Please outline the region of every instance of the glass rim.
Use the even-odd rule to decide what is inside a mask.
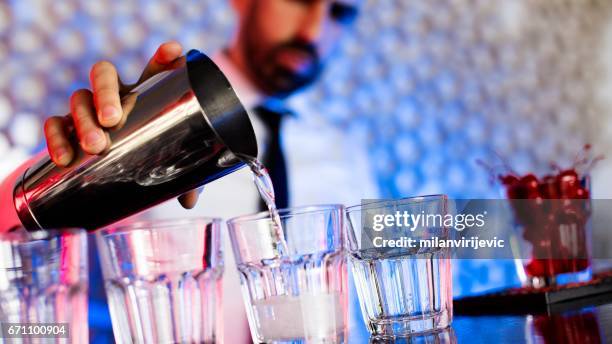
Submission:
[[[82,233],[86,233],[86,230],[82,228],[71,227],[60,229],[42,229],[31,231],[26,230],[23,226],[13,227],[10,231],[0,233],[0,241],[11,242],[21,242],[21,243],[38,241],[51,240],[65,234],[77,235]]]
[[[332,210],[341,210],[346,208],[343,204],[320,204],[318,205],[309,205],[293,207],[278,209],[279,218],[283,219],[295,215],[312,214],[321,213]],[[231,218],[226,221],[228,225],[232,225],[238,223],[253,222],[265,220],[270,220],[270,215],[269,211],[265,210],[257,213],[244,215]]]
[[[369,202],[365,204],[359,204],[347,207],[346,210],[347,214],[351,212],[359,211],[365,209],[376,209],[384,207],[384,204],[396,204],[403,205],[417,203],[421,203],[430,202],[438,200],[448,200],[448,196],[445,194],[432,194],[428,195],[406,197],[397,199],[385,199]]]
[[[201,222],[208,224],[213,223],[221,224],[223,220],[221,218],[213,217],[194,217],[190,218],[173,218],[158,220],[153,219],[139,220],[134,222],[116,225],[117,226],[111,225],[107,226],[96,231],[96,234],[102,236],[106,236],[122,234],[134,230],[150,230],[165,229],[181,227],[187,224],[191,224]]]

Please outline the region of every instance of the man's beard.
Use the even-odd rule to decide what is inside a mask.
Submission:
[[[263,52],[258,45],[255,37],[249,37],[245,43],[246,60],[257,85],[263,89],[267,94],[282,98],[288,96],[296,91],[309,85],[316,81],[321,73],[322,69],[322,63],[316,49],[312,44],[294,40],[280,44],[271,49]],[[279,55],[286,50],[299,52],[308,57],[304,59],[308,62],[308,67],[298,71],[294,71],[284,67],[277,63]]]

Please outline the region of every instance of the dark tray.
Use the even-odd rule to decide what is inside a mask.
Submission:
[[[454,313],[458,315],[476,315],[509,314],[555,313],[586,306],[604,304],[612,301],[612,272],[596,274],[590,282],[570,284],[562,286],[536,289],[532,288],[515,288],[474,296],[460,298],[454,300]]]

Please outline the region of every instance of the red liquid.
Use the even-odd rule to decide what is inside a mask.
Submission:
[[[541,338],[545,344],[553,343],[558,344],[598,344],[603,342],[601,337],[596,314],[590,311],[582,313],[568,314],[557,314],[549,316],[536,316],[533,323],[536,332]]]

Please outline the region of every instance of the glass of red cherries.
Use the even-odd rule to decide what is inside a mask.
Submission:
[[[496,175],[503,186],[511,208],[517,236],[512,244],[515,255],[518,274],[524,286],[539,288],[591,280],[591,213],[589,172],[601,156],[591,157],[590,146],[586,145],[582,153],[577,156],[572,166],[564,169],[554,165],[550,166],[553,172],[539,178],[533,174],[518,175],[509,169]]]

